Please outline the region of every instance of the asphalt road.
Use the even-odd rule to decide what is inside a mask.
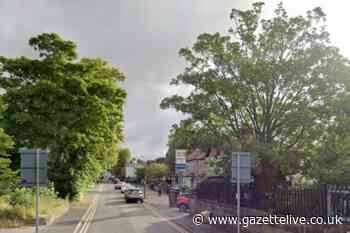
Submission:
[[[124,196],[119,191],[115,191],[112,185],[105,184],[102,188],[98,196],[96,207],[96,209],[88,227],[86,233],[181,233],[186,232],[159,215],[145,204],[129,203],[125,203]]]

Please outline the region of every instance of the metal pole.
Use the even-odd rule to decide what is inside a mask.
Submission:
[[[145,174],[144,181],[144,199],[146,199],[146,176]]]
[[[39,172],[40,158],[39,151],[40,150],[36,149],[36,221],[35,232],[38,233],[39,231],[39,186]]]
[[[238,221],[237,228],[237,232],[240,233],[240,223],[239,225],[240,221],[240,153],[237,153],[237,183],[236,181],[237,189],[237,215]]]

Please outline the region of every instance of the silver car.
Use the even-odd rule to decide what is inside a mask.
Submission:
[[[124,195],[125,199],[125,200],[128,204],[131,200],[132,201],[139,203],[143,203],[144,199],[144,195],[142,191],[138,188],[133,187],[125,191]]]

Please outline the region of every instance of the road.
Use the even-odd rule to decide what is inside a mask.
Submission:
[[[113,190],[113,186],[106,184],[102,186],[101,191],[97,195],[96,210],[91,213],[91,220],[87,226],[86,233],[163,233],[173,233],[186,232],[159,215],[156,211],[145,204],[130,203],[126,204],[122,194],[118,191]],[[79,231],[75,233],[81,233]]]
[[[114,190],[113,184],[102,184],[96,186],[88,195],[89,203],[79,203],[79,205],[73,205],[68,212],[59,218],[52,224],[48,226],[41,226],[39,233],[189,233],[174,223],[167,220],[180,214],[178,212],[172,213],[167,207],[161,211],[152,207],[148,204],[125,203],[124,196],[118,191]],[[0,229],[0,233],[31,233],[36,232],[32,226],[19,229]]]

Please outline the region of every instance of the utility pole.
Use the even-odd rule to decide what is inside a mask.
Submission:
[[[146,175],[145,173],[144,179],[144,183],[143,181],[144,185],[144,199],[146,199],[146,187],[147,183],[146,179],[147,181]]]
[[[40,190],[39,178],[40,172],[39,174],[40,158],[39,151],[40,150],[36,149],[36,160],[35,158],[36,166],[36,224],[35,229],[36,233],[40,232],[39,231],[39,188]]]
[[[238,220],[237,229],[237,233],[240,233],[240,195],[241,197],[240,188],[240,153],[238,153],[237,156],[237,173],[236,177],[237,177],[236,181],[237,191],[237,214]]]

